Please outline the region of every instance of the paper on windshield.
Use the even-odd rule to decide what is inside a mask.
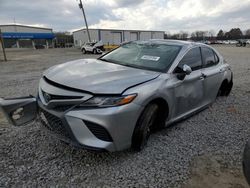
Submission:
[[[155,61],[157,61],[161,58],[157,56],[144,55],[140,58],[144,60]]]

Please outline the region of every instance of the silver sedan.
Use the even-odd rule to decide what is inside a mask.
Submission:
[[[100,150],[117,151],[132,147],[134,149],[140,151],[146,144],[150,133],[154,130],[158,130],[180,120],[184,119],[207,107],[219,96],[228,96],[233,85],[233,78],[231,69],[220,54],[213,48],[204,44],[171,40],[150,40],[148,41],[136,41],[127,43],[97,59],[81,59],[54,66],[44,72],[39,85],[39,92],[37,97],[27,97],[7,99],[0,99],[0,106],[12,124],[17,126],[24,125],[35,119],[39,121],[48,131],[62,140],[77,146],[93,150]]]

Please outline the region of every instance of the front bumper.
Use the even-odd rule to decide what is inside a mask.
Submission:
[[[60,139],[76,146],[85,148],[93,150],[98,150],[117,151],[129,148],[131,146],[131,142],[134,129],[137,120],[142,110],[142,107],[136,104],[132,103],[122,106],[117,107],[101,108],[71,108],[63,112],[52,109],[48,109],[38,98],[39,119],[46,128]]]

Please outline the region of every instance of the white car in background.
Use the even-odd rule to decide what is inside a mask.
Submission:
[[[228,40],[225,40],[221,42],[224,44],[230,44]]]
[[[81,50],[83,54],[87,53],[100,54],[104,51],[104,43],[103,45],[102,41],[98,41],[100,42],[90,42],[86,43],[81,46]]]
[[[239,42],[235,40],[231,40],[230,39],[229,44],[237,44]]]

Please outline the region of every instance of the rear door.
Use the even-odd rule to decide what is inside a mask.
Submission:
[[[192,71],[190,75],[185,75],[187,76],[183,80],[179,80],[177,77],[173,79],[174,86],[175,104],[174,117],[178,117],[182,115],[190,112],[201,106],[203,102],[204,92],[203,83],[203,79],[201,71],[202,65],[202,61],[200,49],[199,47],[195,47],[195,48],[190,49],[179,63],[176,69],[178,68],[182,68],[185,64],[191,67]]]
[[[203,59],[203,63],[202,74],[204,77],[204,103],[205,105],[210,103],[214,101],[216,98],[220,85],[221,85],[224,71],[223,70],[219,64],[219,60],[220,61],[218,56],[211,48],[205,47],[201,47],[201,50]]]
[[[37,115],[37,107],[36,98],[32,96],[27,96],[29,97],[14,98],[8,99],[4,99],[0,98],[0,108],[3,112],[7,119],[8,119],[9,123],[15,126],[19,126],[27,124],[36,119]]]

